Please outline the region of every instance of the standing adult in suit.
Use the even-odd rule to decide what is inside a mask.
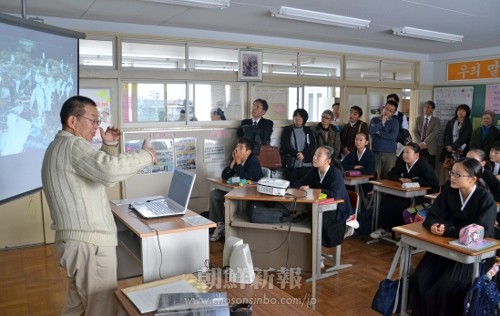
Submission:
[[[485,153],[489,153],[492,145],[494,142],[500,139],[500,132],[497,127],[493,124],[495,117],[495,113],[488,110],[483,113],[482,119],[482,125],[473,131],[470,143],[470,149],[482,149]]]
[[[428,101],[424,103],[423,112],[424,115],[417,118],[416,123],[414,130],[415,142],[419,144],[421,157],[429,162],[433,169],[435,168],[435,161],[436,155],[438,151],[438,139],[440,124],[440,119],[432,115],[435,109],[435,103],[432,101]]]
[[[451,157],[456,160],[465,156],[469,148],[468,146],[472,135],[472,124],[470,118],[471,111],[469,106],[465,104],[461,104],[456,108],[455,117],[447,123],[444,134],[444,149],[442,153],[440,161],[444,161],[445,157]]]
[[[258,155],[260,153],[260,149],[261,145],[270,144],[270,140],[273,129],[273,121],[266,119],[263,117],[268,110],[269,106],[266,100],[260,98],[255,100],[254,100],[251,111],[252,118],[242,120],[240,127],[237,131],[237,135],[239,138],[244,137],[248,138],[253,141],[255,146],[254,151],[254,155]]]

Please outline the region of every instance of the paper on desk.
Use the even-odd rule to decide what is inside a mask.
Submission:
[[[160,297],[161,293],[194,293],[199,292],[196,288],[191,285],[187,280],[180,280],[175,282],[146,288],[142,288],[135,291],[123,291],[128,297],[143,315],[143,313],[153,312],[157,310]]]
[[[186,217],[187,216],[182,217],[182,220],[186,222],[188,224],[192,226],[198,226],[205,225],[213,223],[212,221],[202,216],[198,215],[194,216],[192,216]]]

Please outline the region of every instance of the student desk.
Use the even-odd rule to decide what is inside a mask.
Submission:
[[[401,182],[387,179],[383,179],[381,180],[373,181],[369,181],[369,183],[373,184],[375,193],[374,209],[374,213],[372,221],[372,231],[378,228],[378,219],[380,208],[381,194],[385,193],[405,198],[412,198],[420,196],[424,196],[431,187],[407,188],[401,188]]]
[[[229,192],[230,191],[234,188],[238,187],[240,185],[234,184],[235,185],[226,183],[228,181],[221,178],[207,178],[207,181],[211,189],[217,189],[221,190],[225,192]]]
[[[278,287],[271,288],[268,285],[260,286],[261,279],[257,277],[252,285],[226,282],[225,278],[221,278],[220,284],[222,288],[213,287],[210,291],[214,292],[225,291],[230,302],[251,302],[253,311],[252,315],[262,315],[266,316],[285,315],[322,315],[306,306],[311,301],[305,301],[301,298],[295,298]],[[119,308],[119,315],[138,316],[142,315],[153,316],[153,313],[140,314],[139,310],[134,305],[121,290],[128,287],[141,284],[141,277],[137,277],[118,281],[118,289],[115,293],[115,298],[117,299]]]
[[[424,197],[432,201],[433,202],[437,197],[440,193],[434,193],[432,194],[426,194]],[[497,213],[500,212],[500,202],[496,202],[497,212]]]
[[[362,184],[366,184],[369,183],[370,179],[374,177],[374,175],[362,175],[360,176],[354,177],[344,176],[344,181],[345,185],[353,186],[355,187],[355,191],[363,202],[363,204],[366,204],[364,193],[362,188]]]
[[[118,261],[118,279],[141,275],[145,282],[186,273],[191,273],[206,265],[207,260],[209,260],[209,238],[208,229],[217,226],[213,223],[197,226],[192,226],[184,221],[180,216],[156,219],[144,219],[127,204],[118,206],[111,202],[110,203],[117,227],[118,235],[117,257]],[[131,202],[139,202],[158,197],[130,199]],[[188,210],[185,216],[200,216],[196,213]]]
[[[293,189],[293,191],[297,197],[296,202],[296,210],[304,211],[311,214],[308,220],[296,223],[283,223],[269,224],[251,223],[248,218],[247,211],[248,202],[252,201],[271,202],[278,202],[288,204],[293,203],[294,197],[274,196],[257,192],[256,186],[245,186],[235,188],[225,195],[225,221],[226,225],[225,232],[226,237],[235,236],[241,238],[250,245],[254,267],[263,269],[272,268],[279,269],[286,266],[291,267],[300,267],[304,272],[312,268],[312,299],[316,298],[316,280],[321,277],[320,267],[321,247],[321,232],[323,212],[336,210],[338,203],[345,202],[341,200],[336,200],[323,205],[319,199],[321,189],[307,189],[307,196],[303,197],[305,191]]]
[[[393,228],[393,231],[401,234],[400,247],[406,247],[407,264],[403,267],[399,267],[403,269],[403,286],[401,304],[401,315],[406,315],[406,310],[408,298],[409,278],[411,267],[411,251],[410,247],[415,247],[464,264],[473,264],[473,281],[479,274],[479,263],[484,259],[492,257],[496,255],[496,250],[500,248],[500,244],[491,247],[480,251],[475,251],[455,246],[448,243],[456,239],[435,235],[430,232],[419,222]],[[485,238],[489,240],[497,241],[491,238]],[[463,302],[456,302],[461,304]]]

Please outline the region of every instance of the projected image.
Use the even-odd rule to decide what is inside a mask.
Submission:
[[[30,31],[13,26],[2,26],[6,29],[0,33],[0,156],[12,155],[37,150],[44,150],[61,127],[59,113],[63,102],[69,97],[76,94],[77,88],[77,64],[75,54],[75,39],[60,37],[55,37],[42,32]]]

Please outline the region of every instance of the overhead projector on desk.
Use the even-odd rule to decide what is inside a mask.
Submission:
[[[263,177],[258,181],[257,186],[257,191],[261,193],[278,196],[285,196],[286,192],[290,185],[290,182],[286,180],[280,179],[271,178],[267,177]]]

